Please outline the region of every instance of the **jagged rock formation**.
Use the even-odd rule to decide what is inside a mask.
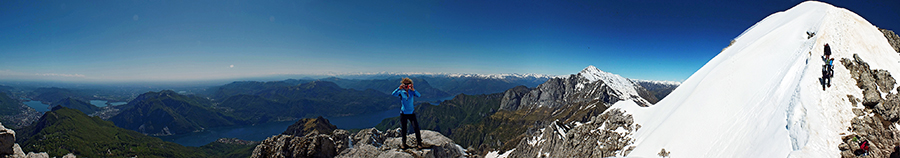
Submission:
[[[374,128],[365,129],[353,134],[341,129],[336,129],[322,117],[313,119],[303,119],[293,125],[283,134],[271,137],[261,142],[254,150],[251,157],[256,158],[305,157],[417,157],[461,157],[465,155],[465,150],[448,138],[437,132],[426,130],[421,131],[423,145],[432,147],[427,149],[400,149],[401,141],[399,129],[382,132]],[[407,144],[412,145],[417,137],[413,135],[409,135]]]
[[[857,81],[857,86],[864,91],[863,92],[862,104],[870,108],[874,109],[887,121],[896,122],[900,117],[900,99],[897,98],[897,94],[892,93],[893,88],[896,84],[895,80],[887,70],[874,70],[870,69],[868,64],[861,59],[857,54],[854,54],[853,60],[845,58],[841,60],[842,64],[850,71],[851,77]],[[886,97],[883,99],[881,93],[887,93]]]
[[[321,117],[302,119],[292,125],[282,134],[268,138],[260,143],[254,150],[251,157],[258,158],[299,157],[333,157],[345,149],[349,148],[349,138],[350,133],[346,130],[336,129],[336,126],[331,124],[325,119]]]
[[[327,133],[331,133],[338,128],[329,122],[329,121],[321,116],[314,119],[306,118],[308,119],[302,119],[289,126],[282,134],[285,135],[304,136],[308,133],[312,132]]]
[[[611,109],[601,115],[592,117],[589,122],[582,124],[563,124],[556,120],[548,126],[536,132],[532,136],[521,141],[516,148],[516,150],[511,153],[510,157],[602,157],[625,156],[634,147],[628,147],[634,142],[629,136],[639,129],[640,125],[633,124],[633,120],[632,116],[618,109]]]
[[[553,78],[526,93],[520,88],[511,92],[507,90],[501,105],[501,110],[506,110],[513,111],[521,109],[534,109],[544,107],[548,107],[554,110],[571,108],[568,106],[579,104],[583,104],[587,106],[607,106],[621,100],[631,99],[643,106],[647,106],[658,101],[658,100],[645,89],[639,85],[628,79],[615,74],[604,72],[593,66],[589,66],[577,74],[562,78]]]
[[[9,158],[49,158],[49,155],[45,152],[36,153],[30,152],[27,154],[25,154],[19,145],[15,141],[15,131],[7,128],[0,124],[0,157]],[[75,157],[73,154],[71,158]]]
[[[891,30],[883,29],[879,29],[884,35],[890,44],[896,52],[900,53],[900,36],[899,36],[892,31]]]
[[[893,125],[900,119],[900,96],[896,93],[892,91],[896,82],[888,71],[884,70],[871,70],[866,62],[865,62],[855,53],[852,60],[845,58],[840,61],[850,70],[852,78],[857,81],[857,86],[863,90],[864,99],[863,100],[864,109],[854,109],[853,113],[858,116],[853,118],[849,130],[856,134],[850,134],[842,137],[843,142],[839,147],[842,157],[856,157],[863,152],[859,146],[860,143],[867,140],[870,144],[870,149],[869,154],[873,157],[888,157],[894,151],[893,147],[900,144],[900,129]],[[850,95],[847,95],[854,104],[857,99]],[[879,92],[888,93],[883,99]]]
[[[851,77],[857,80],[857,86],[864,91],[863,92],[862,104],[866,106],[873,107],[881,101],[881,93],[879,92],[877,79],[873,70],[870,69],[868,64],[860,59],[858,55],[854,53],[853,60],[846,58],[841,59],[841,63],[851,72]],[[887,91],[889,91],[889,87]]]
[[[531,91],[532,90],[524,86],[517,86],[506,91],[503,96],[499,109],[504,109],[511,110],[518,109],[522,99],[525,95]]]

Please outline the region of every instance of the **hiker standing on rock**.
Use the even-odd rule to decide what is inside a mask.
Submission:
[[[420,93],[414,89],[412,80],[408,78],[403,78],[400,86],[396,90],[392,92],[392,96],[396,96],[400,97],[401,109],[400,117],[402,142],[401,148],[405,149],[408,148],[406,141],[407,125],[407,121],[408,119],[413,126],[417,138],[417,144],[419,148],[423,148],[419,125],[414,113],[414,101],[413,97],[421,97]]]

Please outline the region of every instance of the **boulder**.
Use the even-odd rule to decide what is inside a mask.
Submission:
[[[891,93],[886,96],[884,101],[881,103],[876,105],[875,107],[875,111],[882,116],[884,120],[893,122],[897,122],[900,118],[900,95]]]
[[[850,71],[852,78],[856,79],[857,83],[857,87],[863,90],[863,97],[861,103],[865,106],[869,107],[873,107],[882,101],[881,94],[879,91],[879,84],[883,85],[888,88],[881,88],[882,91],[890,91],[894,83],[893,79],[887,71],[882,72],[881,83],[877,82],[879,81],[876,77],[876,72],[870,69],[868,64],[861,59],[858,54],[854,54],[852,60],[845,58],[841,60],[844,66]]]
[[[0,124],[0,155],[7,155],[14,154],[15,152],[13,147],[15,144],[15,131],[12,130],[5,127]]]
[[[895,80],[887,70],[877,69],[879,70],[874,70],[874,72],[875,82],[883,94],[884,93],[890,93],[893,89],[896,82]]]
[[[25,158],[49,158],[49,154],[45,152],[36,153],[30,152],[27,154],[26,154]]]
[[[384,134],[376,129],[374,128],[368,128],[370,129],[365,129],[361,130],[352,136],[352,142],[354,142],[354,146],[357,146],[357,144],[367,144],[371,145],[375,147],[380,147],[384,142]]]

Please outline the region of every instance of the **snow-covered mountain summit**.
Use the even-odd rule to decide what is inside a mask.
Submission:
[[[865,140],[871,143],[870,155],[874,157],[887,157],[900,142],[900,123],[900,96],[894,79],[890,74],[900,74],[900,57],[891,46],[883,33],[860,16],[848,10],[820,2],[807,1],[785,11],[772,14],[751,27],[736,38],[732,44],[711,60],[662,100],[652,106],[646,107],[637,102],[625,100],[618,101],[601,115],[595,115],[586,121],[573,124],[562,124],[556,121],[532,134],[517,145],[509,157],[726,157],[859,157],[859,142]],[[831,86],[823,90],[822,70],[825,63],[822,56],[825,44],[829,44],[835,62]],[[585,74],[603,74],[585,70]]]
[[[732,45],[725,49],[684,82],[664,100],[651,107],[639,107],[629,102],[619,102],[611,108],[623,109],[634,117],[634,123],[642,126],[634,133],[634,147],[627,156],[632,157],[657,157],[661,150],[669,151],[672,157],[838,157],[842,154],[840,145],[845,136],[858,133],[848,130],[855,116],[854,109],[865,112],[862,107],[854,107],[855,98],[862,98],[862,90],[848,69],[845,61],[835,61],[832,85],[824,91],[821,83],[824,45],[829,43],[835,60],[850,58],[856,54],[873,69],[883,69],[892,74],[900,73],[900,58],[877,28],[853,12],[821,2],[806,1],[788,10],[770,15],[737,37]],[[893,85],[885,89],[897,88]]]
[[[636,89],[639,88],[635,83],[630,80],[619,75],[603,71],[597,68],[592,65],[589,65],[576,75],[587,79],[588,83],[593,82],[602,81],[608,86],[620,93],[620,95],[625,96],[639,96]],[[578,84],[583,86],[584,83]]]
[[[621,100],[629,100],[643,106],[648,106],[658,101],[658,99],[645,89],[639,85],[628,79],[615,74],[602,71],[593,66],[588,66],[577,74],[561,77],[553,78],[531,90],[525,89],[520,89],[516,91],[508,91],[503,102],[501,104],[501,109],[511,110],[512,111],[520,109],[532,109],[546,107],[555,110],[571,108],[571,106],[584,106],[579,108],[601,106],[605,108]]]

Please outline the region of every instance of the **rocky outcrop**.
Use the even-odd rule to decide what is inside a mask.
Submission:
[[[879,29],[884,35],[891,46],[896,52],[900,53],[900,36],[899,36],[892,31],[891,30],[883,29],[879,28]]]
[[[319,133],[331,133],[338,128],[332,124],[326,119],[324,119],[321,115],[317,118],[308,118],[302,119],[289,126],[282,134],[287,135],[304,136],[308,133],[315,131]]]
[[[867,140],[870,144],[869,157],[888,157],[893,151],[893,147],[900,143],[900,133],[896,127],[884,121],[877,115],[871,115],[874,111],[868,108],[858,113],[857,117],[852,118],[850,130],[853,134],[846,135],[842,137],[842,144],[838,145],[841,152],[841,156],[846,158],[857,157],[863,152],[860,148],[860,143]]]
[[[15,143],[15,131],[4,127],[0,128],[0,155],[5,155],[14,154],[13,147]]]
[[[528,88],[524,86],[517,86],[504,92],[504,95],[501,101],[501,103],[499,109],[513,110],[518,109],[521,102],[523,96],[528,93],[531,89]]]
[[[400,149],[401,141],[399,129],[382,132],[374,128],[364,129],[356,133],[352,134],[345,130],[337,129],[322,117],[313,119],[303,119],[292,125],[283,134],[271,137],[261,142],[254,150],[251,157],[256,158],[274,158],[293,157],[314,158],[329,157],[403,157],[417,158],[432,157],[464,157],[467,152],[450,139],[435,131],[425,130],[420,131],[423,145],[431,148],[419,149]],[[417,138],[412,134],[408,136],[407,143],[412,146]]]
[[[430,148],[418,149],[414,148],[408,149],[400,149],[402,141],[400,135],[399,129],[389,130],[382,133],[376,129],[372,128],[360,131],[353,136],[354,147],[341,153],[338,157],[345,158],[368,157],[397,157],[420,158],[441,158],[445,157],[450,158],[462,157],[467,156],[466,151],[460,146],[456,144],[450,139],[435,131],[425,130],[420,131],[422,138],[422,142],[424,146],[430,146]],[[409,134],[405,143],[410,145],[415,144],[414,135]]]
[[[25,154],[19,145],[15,141],[15,131],[7,128],[0,124],[0,157],[7,158],[49,158],[49,154],[45,152],[36,153],[30,152],[27,154]],[[68,154],[73,156],[70,158],[75,158],[75,156],[70,153]]]
[[[855,53],[852,60],[845,58],[841,59],[842,64],[850,71],[851,77],[857,80],[857,87],[863,90],[862,104],[868,107],[873,107],[882,101],[881,94],[879,91],[877,82],[875,72],[869,68],[869,65],[865,62]]]
[[[873,71],[874,79],[875,77],[875,82],[879,88],[880,92],[885,93],[891,93],[892,90],[896,83],[895,79],[891,76],[890,72],[886,70],[879,69]]]
[[[850,134],[842,135],[842,144],[839,145],[842,157],[857,157],[865,152],[860,149],[860,143],[864,141],[868,141],[870,145],[870,149],[868,153],[871,157],[889,157],[892,152],[894,152],[893,147],[900,144],[900,132],[894,124],[900,121],[900,94],[892,92],[896,83],[895,80],[889,72],[885,70],[871,70],[866,62],[865,62],[855,53],[852,60],[845,58],[841,60],[844,66],[850,71],[851,75],[857,82],[857,86],[863,90],[863,95],[862,104],[865,105],[863,109],[853,109],[853,113],[858,116],[851,120]],[[857,99],[849,95],[848,97],[855,106]],[[881,93],[887,93],[883,99]]]
[[[251,157],[256,158],[272,158],[295,157],[308,158],[333,157],[337,155],[342,151],[349,148],[350,134],[347,130],[336,129],[336,126],[331,124],[325,119],[321,117],[315,118],[301,119],[290,126],[283,134],[270,137],[260,143],[254,150]]]
[[[623,156],[628,154],[633,148],[632,144],[633,140],[631,137],[634,132],[640,128],[640,125],[633,124],[633,119],[630,114],[626,114],[618,109],[611,109],[601,115],[592,117],[589,122],[582,124],[563,124],[558,121],[552,123],[546,127],[533,134],[531,138],[527,137],[516,146],[516,150],[511,153],[510,157],[606,157]]]
[[[348,132],[345,130],[337,130],[332,134],[320,134],[316,132],[309,133],[305,136],[283,135],[279,135],[268,138],[260,143],[254,150],[251,157],[258,158],[278,158],[291,157],[310,158],[333,157],[337,155],[339,151],[346,149],[349,142]]]

